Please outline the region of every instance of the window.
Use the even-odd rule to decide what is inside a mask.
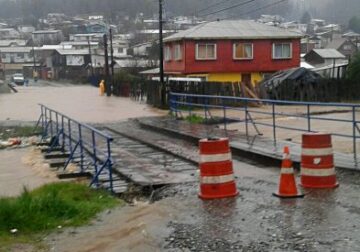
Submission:
[[[233,46],[233,59],[253,59],[253,44],[249,43],[235,43]]]
[[[196,44],[196,59],[199,60],[209,60],[216,59],[216,53],[217,55],[216,48],[216,44]]]
[[[349,45],[344,45],[343,48],[343,50],[350,50],[353,48]]]
[[[124,48],[118,48],[118,53],[122,53],[121,54],[124,52]]]
[[[292,48],[291,43],[274,43],[273,46],[273,59],[288,59],[292,58]]]
[[[180,44],[176,44],[178,45],[175,45],[174,55],[174,59],[177,60],[181,60],[182,58],[182,49]]]
[[[166,46],[164,49],[164,58],[166,61],[170,61],[171,59],[171,50],[169,46]]]

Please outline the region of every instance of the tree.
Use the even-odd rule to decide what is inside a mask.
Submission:
[[[348,28],[353,31],[359,33],[360,33],[360,18],[355,16],[353,16],[349,21],[349,23]]]
[[[347,72],[347,78],[351,81],[360,85],[360,53],[357,53],[352,59],[348,67]]]
[[[309,24],[311,21],[311,16],[309,12],[307,10],[303,15],[301,19],[301,23],[304,24]]]

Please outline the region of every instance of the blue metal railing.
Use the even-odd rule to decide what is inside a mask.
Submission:
[[[93,175],[89,186],[99,186],[99,177],[100,175],[108,177],[109,185],[108,189],[113,193],[113,178],[112,171],[113,163],[111,155],[111,143],[114,139],[112,137],[89,125],[82,123],[44,105],[40,104],[41,114],[37,123],[37,125],[41,125],[42,129],[42,140],[49,138],[51,139],[49,153],[56,147],[60,147],[64,151],[69,151],[69,157],[65,163],[63,170],[65,171],[68,167],[70,163],[76,160],[80,167],[81,172],[89,172]]]
[[[293,130],[303,132],[317,132],[312,128],[315,126],[312,121],[319,120],[317,121],[339,122],[351,127],[351,133],[337,132],[331,132],[333,136],[348,138],[352,138],[352,145],[354,160],[356,165],[358,164],[357,153],[357,142],[360,137],[360,121],[357,120],[356,113],[360,111],[360,104],[332,103],[308,102],[286,101],[280,100],[258,99],[222,96],[200,95],[170,92],[170,109],[177,117],[184,112],[188,113],[189,115],[193,114],[195,109],[198,109],[198,113],[203,113],[206,121],[211,114],[211,109],[215,109],[222,110],[224,129],[227,130],[227,123],[231,120],[235,120],[239,122],[245,123],[245,128],[246,136],[249,137],[249,124],[253,126],[257,133],[261,134],[257,126],[272,127],[272,132],[274,143],[276,145],[277,137],[277,129]],[[341,108],[345,111],[351,113],[351,119],[331,118],[319,117],[316,113],[312,113],[311,108],[316,107],[332,107]],[[301,128],[281,125],[277,124],[276,116],[287,117],[291,117],[305,119],[307,122],[305,128]],[[305,113],[285,113],[278,110],[278,106],[285,106],[283,105],[294,106],[303,106]],[[229,110],[244,112],[244,119],[238,118],[231,118],[227,115]],[[265,111],[253,110],[254,104],[260,105],[261,104],[271,106],[271,112]],[[254,119],[253,114],[271,115],[271,123],[258,119]]]

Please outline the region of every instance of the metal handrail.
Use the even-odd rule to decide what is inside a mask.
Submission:
[[[352,138],[353,142],[353,151],[355,164],[357,165],[357,140],[360,139],[360,122],[356,117],[356,113],[360,108],[360,104],[342,103],[303,102],[297,101],[274,100],[224,96],[202,95],[170,92],[169,96],[170,100],[170,110],[178,116],[178,113],[187,112],[190,114],[195,113],[193,109],[194,107],[199,109],[199,113],[205,112],[203,113],[206,120],[209,114],[209,109],[223,109],[224,129],[228,130],[226,125],[229,120],[235,118],[227,116],[227,110],[233,110],[245,112],[244,120],[235,120],[246,124],[245,132],[247,137],[249,136],[248,127],[249,123],[254,126],[259,135],[260,132],[255,125],[259,125],[273,128],[273,140],[276,145],[277,137],[276,130],[277,128],[304,132],[314,132],[312,128],[312,121],[317,120],[346,123],[351,126],[352,132],[348,134],[344,134],[343,132],[332,132],[334,136],[349,138]],[[324,118],[317,115],[312,116],[311,109],[313,106],[327,107],[348,108],[347,112],[352,114],[351,119]],[[288,126],[277,125],[275,118],[278,116],[282,116],[300,118],[307,120],[306,128],[302,129]],[[276,110],[277,106],[281,106],[283,105],[292,105],[305,106],[305,111],[300,114],[296,113],[292,114],[288,112],[284,113]],[[251,103],[257,103],[271,106],[271,112],[263,111],[258,111],[249,108]],[[271,115],[271,117],[265,119],[273,120],[271,122],[260,122],[257,120],[252,118],[251,114]],[[242,107],[234,106],[224,103],[229,101],[242,103]],[[212,105],[208,100],[215,100],[219,102]],[[180,108],[185,105],[187,109]],[[194,98],[197,98],[196,103]]]
[[[67,150],[71,153],[65,164],[63,170],[66,170],[69,164],[77,158],[81,158],[79,164],[82,173],[87,169],[92,168],[93,178],[90,183],[90,186],[99,186],[99,176],[107,170],[109,178],[109,188],[112,193],[113,191],[113,186],[112,169],[113,163],[111,155],[111,142],[113,141],[113,137],[89,125],[80,122],[62,113],[48,107],[40,103],[41,113],[37,125],[41,125],[43,132],[42,139],[50,137],[51,141],[49,152],[57,146],[60,146],[62,150]],[[86,157],[90,157],[91,161],[89,167],[84,162]],[[84,132],[86,129],[90,134],[90,139],[84,138]],[[103,146],[99,146],[99,142],[100,140],[106,144]]]

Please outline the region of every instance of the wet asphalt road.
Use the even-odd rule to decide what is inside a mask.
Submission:
[[[198,189],[197,184],[181,185],[163,190],[158,196],[172,196],[177,215],[167,226],[173,231],[167,238],[163,249],[167,251],[360,251],[360,235],[359,231],[360,223],[360,206],[359,201],[360,177],[358,173],[346,172],[339,172],[338,177],[341,184],[339,188],[332,190],[318,190],[306,191],[307,195],[302,199],[290,199],[282,200],[272,196],[271,193],[277,189],[277,173],[275,169],[258,168],[254,174],[246,175],[240,175],[241,171],[237,170],[238,177],[237,182],[240,194],[237,198],[207,201],[202,201],[197,197]],[[255,175],[263,169],[267,171],[259,178]],[[243,164],[239,163],[235,166]]]

